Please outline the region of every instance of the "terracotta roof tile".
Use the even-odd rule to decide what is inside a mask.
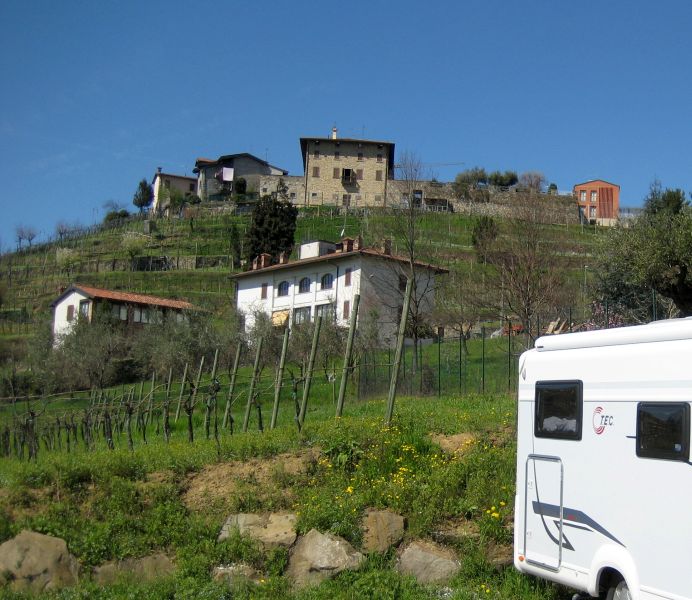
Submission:
[[[98,298],[118,301],[135,304],[141,304],[171,308],[182,310],[193,310],[197,307],[186,301],[163,298],[149,295],[109,290],[87,286],[75,283],[66,291],[75,290],[80,291],[92,298]]]

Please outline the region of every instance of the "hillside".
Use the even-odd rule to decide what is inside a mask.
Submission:
[[[249,217],[197,208],[184,219],[159,219],[153,222],[154,227],[146,234],[144,221],[136,218],[65,234],[58,239],[0,257],[0,285],[2,289],[2,305],[0,309],[0,335],[30,334],[36,325],[48,317],[50,303],[63,287],[74,281],[97,286],[186,299],[213,308],[230,302],[232,291],[228,276],[239,269],[238,253],[242,255],[243,238]],[[422,213],[419,223],[421,234],[421,258],[463,273],[480,267],[476,263],[471,238],[476,216],[456,213]],[[394,215],[373,210],[342,214],[336,209],[302,209],[299,214],[296,243],[313,239],[338,239],[342,231],[351,236],[362,235],[366,244],[377,244],[384,236],[392,235]],[[545,225],[545,243],[557,246],[574,280],[579,281],[587,272],[585,268],[596,236],[595,229],[572,225]],[[394,252],[400,241],[394,236]]]

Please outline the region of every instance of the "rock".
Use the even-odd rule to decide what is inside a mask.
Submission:
[[[260,542],[267,548],[276,546],[289,547],[295,542],[297,535],[295,527],[297,519],[296,515],[291,513],[274,513],[266,515],[239,513],[229,517],[223,527],[217,541],[222,541],[230,536],[233,529],[237,529],[241,535],[247,536]]]
[[[419,583],[425,584],[434,583],[446,583],[459,570],[460,564],[454,552],[449,549],[431,542],[414,541],[401,551],[396,568],[400,573],[413,575]]]
[[[344,570],[357,568],[364,559],[363,555],[356,551],[345,539],[329,534],[323,534],[314,529],[299,539],[291,553],[287,573],[288,577],[293,580],[295,587],[300,588],[317,584],[334,576]]]
[[[405,522],[403,517],[390,511],[384,510],[368,510],[363,519],[363,527],[364,531],[363,544],[363,549],[367,552],[386,552],[391,546],[396,545],[403,539]]]
[[[246,588],[249,583],[255,584],[259,584],[262,578],[262,574],[251,566],[240,563],[229,564],[231,565],[217,566],[213,572],[213,577],[214,581],[225,583],[233,591],[241,591]]]
[[[0,545],[0,585],[8,583],[13,590],[39,593],[49,590],[78,584],[79,564],[76,558],[69,553],[66,542],[62,539],[30,531],[24,530],[15,537]]]
[[[486,558],[493,566],[496,570],[502,570],[512,565],[513,565],[513,547],[511,546],[499,545],[491,543],[486,548],[485,552]]]
[[[125,559],[121,561],[112,561],[94,568],[92,575],[95,582],[101,585],[107,585],[122,579],[136,580],[140,582],[149,582],[161,577],[172,574],[175,569],[174,565],[170,558],[164,554],[158,553],[152,555],[136,559],[132,558]]]

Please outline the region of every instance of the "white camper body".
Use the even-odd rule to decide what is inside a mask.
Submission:
[[[519,365],[517,469],[514,542],[514,565],[520,570],[604,598],[642,600],[657,599],[692,600],[692,511],[688,502],[692,497],[692,463],[690,459],[690,424],[692,400],[692,317],[658,322],[647,325],[538,338],[535,348],[522,354]]]

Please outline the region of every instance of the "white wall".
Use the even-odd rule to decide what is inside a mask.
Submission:
[[[89,300],[87,296],[77,291],[73,291],[64,298],[54,307],[53,324],[53,339],[57,342],[61,336],[68,334],[79,316],[79,305],[81,300]],[[68,307],[73,305],[73,317],[72,321],[68,321]],[[91,319],[93,308],[93,302],[89,301],[89,319]]]
[[[353,306],[353,298],[356,293],[361,294],[358,322],[359,326],[376,314],[378,334],[381,344],[390,344],[395,341],[399,322],[399,309],[403,304],[403,293],[399,288],[399,274],[404,272],[394,261],[359,255],[339,259],[337,254],[330,259],[301,265],[295,264],[288,268],[263,271],[237,278],[237,309],[245,315],[246,331],[254,325],[253,313],[260,311],[271,316],[275,311],[289,310],[291,322],[295,308],[311,307],[311,320],[315,319],[315,306],[331,302],[335,303],[337,325],[345,326],[349,325],[349,317],[344,318],[344,302],[349,301],[349,316]],[[434,284],[434,273],[425,269],[418,269],[418,296],[424,294],[429,284]],[[334,283],[331,290],[320,290],[320,281],[325,272],[334,275]],[[430,289],[421,303],[424,311],[432,310],[434,290]],[[299,283],[303,277],[312,279],[309,293],[298,293]],[[289,282],[289,292],[287,296],[278,297],[278,286],[284,280]],[[349,267],[351,271],[351,286],[345,286],[345,273]],[[261,299],[262,283],[267,283],[267,299]]]

